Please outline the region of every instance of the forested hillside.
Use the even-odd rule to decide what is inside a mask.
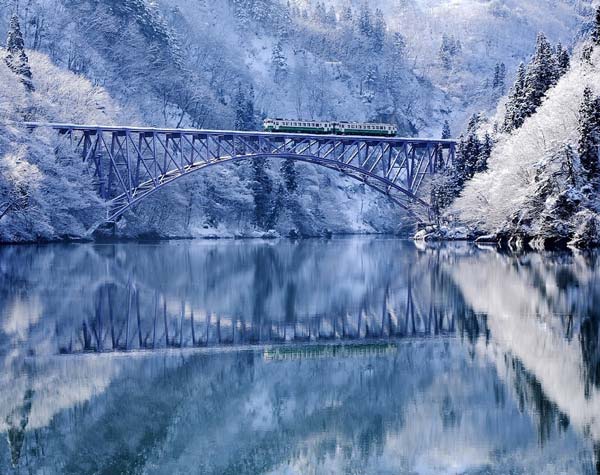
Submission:
[[[566,53],[553,48],[543,36],[539,36],[535,56],[527,66],[523,65],[508,96],[502,102],[495,117],[486,123],[474,119],[467,134],[459,144],[459,168],[463,172],[446,179],[445,185],[464,186],[460,196],[448,211],[470,226],[474,234],[488,234],[482,239],[505,241],[517,246],[527,244],[538,247],[570,244],[581,247],[600,245],[600,201],[597,196],[600,186],[600,88],[600,7],[596,20],[589,33],[589,37],[580,44],[569,61]],[[482,134],[486,134],[482,145],[490,141],[486,162],[471,166],[478,151],[481,157]]]
[[[567,50],[576,44],[592,19],[591,0],[503,1],[392,0],[388,1],[228,0],[22,0],[0,4],[0,35],[7,37],[15,30],[10,21],[15,12],[31,68],[30,86],[17,78],[23,73],[2,63],[2,75],[11,76],[0,87],[3,108],[2,119],[64,121],[220,128],[259,129],[265,116],[346,120],[376,120],[396,123],[403,135],[439,136],[447,120],[446,134],[458,135],[474,112],[492,112],[514,79],[520,61],[529,61],[538,32],[544,31],[552,44],[561,42]],[[255,235],[270,231],[281,234],[317,235],[329,232],[399,232],[406,220],[384,197],[347,178],[306,165],[258,162],[223,167],[195,175],[157,194],[119,222],[117,232],[124,236],[214,236]],[[24,171],[16,174],[29,185],[24,192],[5,173],[0,188],[4,210],[0,225],[0,240],[32,240],[79,236],[103,215],[98,203],[68,212],[58,225],[52,206],[46,207],[34,199],[41,186]],[[21,153],[21,167],[34,167],[43,159],[47,167],[39,173],[50,203],[72,192],[68,181],[58,188],[43,178],[60,175],[65,162],[33,146],[38,136],[10,125],[11,137],[1,150],[2,167],[8,167],[15,154]],[[102,95],[102,99],[89,99],[71,108],[68,90],[81,91],[82,86]],[[28,104],[23,107],[9,97],[14,93]],[[86,179],[78,181],[78,186],[90,186]],[[23,227],[23,219],[37,223]]]

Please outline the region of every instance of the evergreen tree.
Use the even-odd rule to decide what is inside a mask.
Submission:
[[[253,179],[251,188],[255,207],[255,224],[260,228],[266,230],[270,229],[274,223],[274,214],[272,194],[273,190],[273,185],[270,177],[267,172],[267,161],[263,158],[257,158],[252,161]]]
[[[314,18],[317,23],[325,23],[326,21],[326,10],[325,5],[321,2],[317,2],[314,12]]]
[[[386,25],[383,12],[378,8],[375,13],[375,23],[373,27],[373,43],[375,52],[380,52],[383,50],[385,39],[386,29]]]
[[[263,26],[270,24],[272,19],[271,14],[271,7],[266,0],[253,0],[251,10],[252,14],[252,18],[258,22]]]
[[[246,112],[246,99],[241,84],[238,84],[238,89],[234,98],[235,118],[234,126],[235,130],[246,130],[246,120],[245,116]]]
[[[345,23],[351,23],[353,19],[353,11],[351,6],[347,6],[343,11],[341,16],[341,20]]]
[[[541,104],[546,92],[558,82],[558,67],[555,55],[552,47],[543,33],[540,33],[537,38],[535,54],[527,69],[525,80],[525,113],[526,117],[531,116]]]
[[[289,37],[293,29],[293,23],[292,16],[294,13],[289,0],[288,0],[286,8],[282,9],[281,19],[279,23],[278,29],[279,37],[285,39]]]
[[[460,174],[454,169],[446,169],[441,174],[434,178],[434,182],[431,191],[431,207],[434,214],[439,220],[439,216],[444,209],[451,205],[454,200],[460,193],[464,182],[460,181]]]
[[[462,47],[460,41],[451,36],[444,34],[442,37],[442,42],[440,47],[439,56],[441,63],[444,68],[448,70],[452,68],[454,62],[454,58],[462,51]]]
[[[568,51],[564,49],[561,43],[558,43],[556,50],[556,61],[558,73],[558,76],[561,77],[569,70],[570,66],[570,57]]]
[[[464,188],[465,183],[477,173],[487,170],[487,165],[493,146],[493,140],[487,132],[482,142],[479,138],[478,133],[480,118],[479,114],[475,114],[469,120],[466,135],[461,135],[458,140],[453,164],[451,168],[443,169],[440,165],[436,168],[443,171],[434,180],[432,187],[431,196],[432,209],[436,215],[451,204]],[[443,139],[450,138],[451,134],[449,125],[446,120],[442,134]]]
[[[595,20],[591,36],[593,44],[600,46],[600,5],[596,10]]]
[[[482,145],[477,134],[479,123],[479,114],[474,114],[470,119],[467,130],[467,135],[461,147],[462,161],[464,165],[464,178],[467,179],[471,178],[477,170],[477,166],[482,152]]]
[[[525,83],[526,71],[524,63],[520,63],[517,73],[517,77],[513,86],[510,92],[506,107],[506,111],[502,130],[509,133],[521,127],[526,117],[525,108]]]
[[[451,131],[450,126],[447,120],[445,120],[443,126],[441,135],[441,139],[445,140],[451,138]],[[443,150],[440,149],[437,154],[436,158],[436,162],[435,169],[439,171],[443,169],[444,165],[443,154]]]
[[[371,13],[369,7],[367,3],[363,3],[360,10],[358,20],[358,28],[360,32],[367,37],[371,37],[373,33],[373,26],[371,17]]]
[[[5,61],[10,70],[19,76],[21,82],[28,91],[33,92],[35,89],[32,80],[32,73],[29,64],[28,58],[25,51],[24,42],[20,26],[18,15],[16,13],[11,17],[7,40]]]
[[[294,161],[290,159],[284,159],[281,166],[280,171],[283,177],[286,190],[290,193],[293,193],[297,188],[297,177],[295,165]]]
[[[457,192],[456,196],[457,196],[467,179],[468,171],[466,159],[467,155],[465,151],[466,149],[466,141],[465,136],[461,134],[457,142],[454,160],[453,174],[455,179],[453,184],[456,186]]]
[[[242,30],[248,30],[250,27],[252,12],[252,4],[247,0],[232,0],[233,12],[238,25]]]
[[[503,127],[504,132],[511,132],[521,127],[525,119],[533,115],[541,104],[548,90],[553,87],[568,69],[570,60],[568,54],[559,43],[555,50],[550,44],[543,33],[540,33],[537,38],[535,54],[526,69],[522,63],[517,73],[517,78],[509,96]]]
[[[254,89],[252,85],[250,87],[245,106],[245,110],[246,128],[248,130],[256,130],[256,120],[254,108]]]
[[[488,161],[491,155],[492,150],[493,146],[493,141],[490,135],[486,132],[483,140],[480,145],[480,149],[478,158],[476,164],[475,169],[475,173],[478,173],[486,171],[488,167]]]
[[[397,65],[403,61],[405,56],[406,46],[406,41],[403,35],[399,32],[395,32],[393,36],[392,47],[393,45],[392,58],[393,62]]]
[[[335,9],[332,4],[329,8],[325,16],[325,23],[330,26],[335,26],[337,22],[337,18]]]
[[[283,49],[281,41],[279,41],[274,45],[271,60],[271,64],[274,75],[275,80],[278,84],[283,81],[287,75],[288,69],[287,61],[285,56],[283,52]]]
[[[363,100],[367,103],[371,103],[374,98],[375,92],[375,88],[377,83],[378,73],[377,67],[374,65],[372,65],[367,68],[365,79],[362,82],[363,87],[361,93]]]
[[[442,134],[441,133],[441,138],[445,140],[447,139],[451,139],[452,135],[451,136],[451,131],[450,126],[448,121],[446,120],[443,125]]]
[[[254,130],[256,127],[256,122],[254,112],[254,96],[253,89],[251,86],[249,92],[247,95],[240,84],[238,84],[238,89],[234,99],[235,119],[234,126],[236,130]]]
[[[600,165],[599,161],[600,139],[600,98],[594,97],[591,89],[587,86],[584,91],[583,101],[580,107],[578,128],[579,134],[579,141],[578,150],[581,164],[586,172],[588,179],[595,180],[600,177]]]
[[[497,63],[495,67],[493,80],[492,87],[499,95],[503,95],[505,93],[506,67],[504,63]]]
[[[593,45],[585,45],[583,48],[581,57],[583,61],[589,64],[592,64],[591,58],[593,51]]]

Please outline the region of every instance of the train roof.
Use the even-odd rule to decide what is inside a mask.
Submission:
[[[373,125],[386,126],[397,127],[396,125],[391,123],[373,122],[344,121],[340,121],[330,120],[328,121],[324,120],[312,119],[296,119],[274,118],[266,118],[265,121],[273,120],[278,121],[301,122],[313,122],[337,124],[365,125]]]

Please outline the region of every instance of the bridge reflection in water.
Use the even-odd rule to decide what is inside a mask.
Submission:
[[[457,329],[466,330],[473,325],[480,326],[475,315],[462,312],[450,312],[416,300],[412,286],[408,284],[403,301],[399,306],[390,307],[389,294],[384,294],[379,313],[373,312],[366,307],[354,313],[283,317],[277,320],[225,315],[194,309],[184,300],[179,303],[179,312],[169,310],[177,304],[156,291],[147,302],[143,293],[130,284],[122,289],[112,284],[103,286],[96,292],[96,308],[93,317],[83,319],[79,328],[58,328],[57,334],[60,353],[89,352],[100,352],[237,345],[253,345],[391,339],[396,338],[454,335]]]
[[[544,254],[505,255],[462,244],[420,248],[413,244],[391,239],[345,239],[292,242],[247,241],[24,247],[0,247],[0,473],[190,473],[223,474],[334,473],[593,474],[600,465],[600,300],[598,255]],[[170,348],[204,348],[200,350],[174,351]]]
[[[414,337],[465,335],[475,338],[485,329],[485,319],[467,310],[456,291],[439,267],[435,267],[435,255],[425,253],[409,266],[403,262],[406,257],[399,257],[398,263],[382,263],[373,255],[374,261],[357,269],[349,253],[355,252],[356,243],[333,242],[328,244],[317,241],[272,246],[247,243],[254,251],[246,249],[238,254],[238,244],[230,243],[227,258],[211,251],[194,254],[188,245],[175,245],[154,254],[151,246],[146,248],[143,260],[149,263],[148,271],[138,268],[109,269],[108,277],[94,286],[81,314],[56,322],[55,334],[58,353],[104,352],[177,348],[370,341]],[[153,279],[175,265],[185,271],[176,283]],[[372,252],[397,244],[371,241]],[[344,282],[336,271],[326,269],[330,265],[347,269]],[[324,245],[330,249],[318,257],[311,250]],[[100,246],[98,256],[112,253],[111,246]],[[211,269],[206,274],[198,269]]]

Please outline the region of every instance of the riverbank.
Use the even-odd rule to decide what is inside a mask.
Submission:
[[[568,235],[536,234],[529,234],[519,230],[509,231],[501,231],[489,234],[463,226],[429,226],[420,230],[412,238],[417,241],[433,242],[466,241],[483,244],[490,244],[512,250],[520,250],[527,249],[539,251],[574,248],[582,250],[587,249],[594,249],[600,247],[600,226],[596,217],[592,217],[580,226],[575,233]]]

